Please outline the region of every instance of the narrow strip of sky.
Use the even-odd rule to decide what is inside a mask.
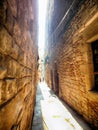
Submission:
[[[45,27],[46,23],[46,19],[47,5],[47,1],[49,0],[38,0],[38,26],[39,24],[38,29],[38,42],[39,52],[40,50],[39,54],[42,55],[43,55],[44,51],[45,39],[45,32],[46,28]]]

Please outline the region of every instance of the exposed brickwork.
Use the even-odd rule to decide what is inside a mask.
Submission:
[[[34,44],[33,31],[33,23],[34,19],[33,6],[33,1],[31,0],[0,0],[0,130],[16,130],[14,129],[21,130],[28,130],[30,129],[33,111],[35,94],[36,74],[36,66],[37,48],[35,42]]]
[[[64,100],[71,106],[87,120],[88,122],[96,127],[98,127],[98,92],[95,92],[91,91],[94,85],[93,63],[92,56],[91,46],[91,42],[97,39],[98,39],[98,4],[97,0],[86,0],[80,7],[78,11],[72,20],[70,24],[64,34],[60,37],[56,43],[52,43],[53,39],[52,40],[50,35],[49,37],[51,41],[49,39],[48,50],[48,54],[47,54],[50,58],[49,66],[47,70],[47,66],[46,68],[46,72],[48,71],[48,73],[46,73],[46,80],[48,79],[48,83],[50,87],[51,85],[51,79],[49,71],[51,72],[52,69],[53,73],[53,82],[55,90],[56,90],[54,80],[54,76],[55,68],[54,64],[56,63],[57,65],[57,69],[59,76],[59,96]]]
[[[49,65],[47,65],[46,68],[46,72],[44,72],[48,75],[45,76],[45,81],[46,79],[48,86],[49,84],[50,89],[52,87],[51,80],[51,68],[50,70]]]

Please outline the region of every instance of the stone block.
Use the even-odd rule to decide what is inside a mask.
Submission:
[[[16,43],[20,46],[21,45],[22,37],[21,38],[22,34],[21,29],[18,23],[17,22],[16,20],[13,28],[13,37]]]
[[[18,45],[16,44],[14,40],[12,42],[12,48],[9,54],[11,57],[17,60],[19,55],[19,51],[20,49]]]
[[[7,69],[0,67],[0,79],[4,79],[6,77],[7,73]]]
[[[6,54],[10,53],[10,51],[12,47],[12,38],[5,29],[5,27],[4,29],[1,25],[0,28],[0,52]]]
[[[17,92],[16,79],[6,79],[5,82],[5,86],[6,90],[5,88],[7,95],[7,97],[12,96],[14,96]]]
[[[17,92],[16,80],[14,79],[7,79],[2,81],[1,82],[1,87],[0,85],[1,93],[1,100],[0,105],[4,104],[6,102],[14,96]]]
[[[21,78],[16,80],[16,84],[18,87],[18,92],[20,90],[24,87],[31,82],[32,77],[23,77],[25,78]]]
[[[19,50],[18,61],[19,63],[25,66],[26,64],[26,59],[25,61],[26,57],[26,54],[23,52],[25,51]]]
[[[10,7],[12,15],[15,17],[17,17],[17,7],[18,3],[17,0],[8,0],[8,3]]]

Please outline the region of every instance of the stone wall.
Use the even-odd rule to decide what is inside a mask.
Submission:
[[[33,1],[31,0],[0,0],[0,130],[30,130],[33,112],[35,96],[36,74],[36,67],[37,47],[35,43],[34,44],[34,39],[33,34],[34,36],[34,28],[33,30],[34,24]]]
[[[59,96],[81,115],[94,127],[93,129],[98,127],[98,93],[97,91],[93,91],[94,81],[94,72],[92,55],[91,44],[92,42],[97,40],[98,38],[98,4],[97,0],[86,0],[79,8],[77,12],[71,21],[62,35],[55,40],[50,38],[52,37],[50,35],[49,37],[48,52],[47,56],[48,55],[50,60],[48,65],[49,65],[48,69],[46,68],[46,72],[48,71],[48,73],[46,73],[46,80],[48,79],[48,85],[51,86],[51,76],[49,79],[49,71],[53,73],[53,78],[52,76],[54,86],[52,87],[56,90],[57,89],[54,82],[55,82],[54,78],[55,68],[55,63],[57,66],[57,72],[59,76]],[[52,41],[56,41],[55,43]],[[57,34],[53,35],[56,36],[56,35]]]

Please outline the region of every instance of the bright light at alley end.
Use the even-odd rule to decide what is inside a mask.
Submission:
[[[39,56],[43,56],[44,52],[45,39],[46,27],[45,28],[46,22],[46,16],[47,8],[48,0],[38,0],[38,44],[39,52]]]

